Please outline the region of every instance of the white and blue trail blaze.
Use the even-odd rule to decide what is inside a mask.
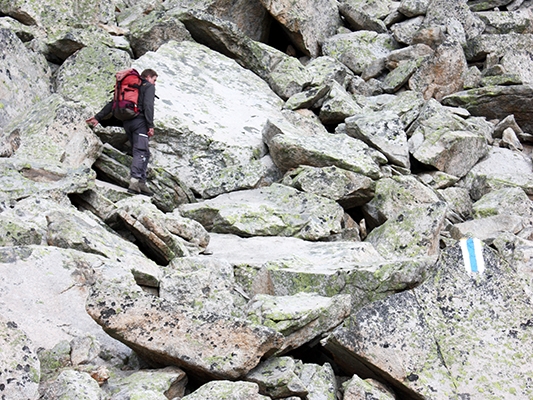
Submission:
[[[483,256],[482,241],[478,239],[474,238],[462,238],[460,242],[465,268],[468,273],[483,273],[485,266]]]

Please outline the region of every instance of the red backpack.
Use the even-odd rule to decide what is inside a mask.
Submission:
[[[139,97],[139,92],[142,82],[141,77],[137,70],[133,69],[122,70],[116,73],[116,79],[112,109],[114,117],[122,121],[132,119],[139,115],[138,103]]]

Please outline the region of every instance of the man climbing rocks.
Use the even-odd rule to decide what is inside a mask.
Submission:
[[[153,69],[145,69],[141,74],[142,82],[139,91],[139,102],[138,100],[139,113],[135,118],[123,121],[119,121],[124,128],[132,147],[133,160],[130,169],[130,183],[128,188],[128,192],[136,194],[153,195],[146,183],[146,175],[148,163],[150,155],[149,146],[149,138],[154,135],[154,115],[155,85],[158,75]],[[113,100],[103,107],[101,111],[94,116],[86,120],[88,124],[94,127],[112,115]]]

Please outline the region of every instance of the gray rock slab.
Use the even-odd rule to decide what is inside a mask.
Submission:
[[[509,149],[495,147],[491,147],[487,156],[482,160],[476,164],[464,178],[461,186],[468,189],[473,200],[477,201],[484,195],[493,190],[501,189],[505,187],[521,187],[527,195],[533,194],[533,165],[530,157],[522,152],[513,151]]]
[[[220,380],[218,381],[212,381],[205,384],[192,393],[182,398],[184,400],[218,400],[230,393],[233,400],[268,400],[270,397],[259,394],[259,387],[256,383],[239,381],[235,382],[226,380]]]
[[[108,334],[129,346],[146,361],[155,366],[176,366],[182,368],[189,374],[206,379],[236,379],[245,375],[259,363],[261,358],[276,351],[284,341],[280,334],[266,327],[252,326],[243,320],[194,311],[169,301],[145,293],[135,285],[120,283],[103,282],[94,285],[86,303],[87,312]]]
[[[51,349],[61,340],[69,341],[76,337],[90,335],[94,336],[100,343],[103,350],[107,349],[110,353],[127,356],[131,351],[121,344],[108,336],[85,312],[85,300],[88,293],[87,286],[95,279],[94,270],[98,274],[103,272],[109,280],[113,277],[125,280],[129,279],[133,282],[132,276],[124,272],[125,270],[107,263],[104,257],[49,246],[22,246],[18,247],[2,247],[0,251],[0,271],[2,278],[0,282],[0,303],[3,317],[15,322],[26,334],[37,348]]]
[[[271,186],[252,190],[229,193],[199,203],[185,204],[179,207],[180,213],[185,217],[193,219],[199,222],[210,232],[231,233],[246,237],[253,236],[293,236],[311,240],[316,240],[327,237],[331,234],[341,230],[341,222],[344,212],[341,206],[332,200],[312,194],[302,192],[290,187],[278,184],[272,184]]]
[[[155,53],[148,53],[134,62],[133,66],[139,69],[154,68],[159,74],[156,93],[159,98],[155,101],[157,132],[151,143],[152,167],[163,167],[170,173],[176,175],[194,191],[206,197],[212,197],[224,192],[255,187],[266,173],[260,158],[267,153],[262,138],[262,129],[268,118],[279,118],[282,101],[260,77],[240,66],[234,61],[199,44],[186,41],[181,43],[171,42],[164,45]]]
[[[0,32],[0,45],[3,50],[3,66],[0,72],[0,79],[3,83],[0,93],[1,97],[0,118],[0,129],[4,128],[11,120],[19,114],[27,112],[43,97],[47,97],[51,92],[51,88],[49,82],[51,71],[43,56],[28,50],[20,39],[14,33],[1,27]],[[35,77],[29,81],[27,78],[29,76]]]
[[[434,264],[434,260],[425,258],[385,260],[369,242],[310,242],[295,238],[275,237],[263,237],[241,238],[234,235],[211,234],[211,241],[208,249],[214,253],[210,257],[228,260],[236,269],[236,279],[245,289],[250,297],[258,293],[280,296],[296,295],[301,292],[309,292],[329,297],[339,294],[350,294],[352,298],[352,307],[357,308],[372,299],[381,298],[389,293],[421,282],[427,270]]]
[[[511,86],[492,86],[467,90],[448,95],[442,101],[443,104],[453,106],[466,108],[472,115],[483,116],[489,119],[503,119],[513,114],[518,124],[524,132],[533,132],[533,123],[531,123],[531,116],[533,87],[529,85],[513,85]]]

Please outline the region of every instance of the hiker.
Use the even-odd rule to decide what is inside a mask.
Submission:
[[[154,135],[154,113],[155,85],[158,75],[153,69],[146,69],[140,74],[141,82],[138,101],[139,113],[132,119],[121,121],[114,119],[115,124],[105,123],[104,121],[113,116],[113,100],[107,104],[94,116],[86,120],[88,124],[94,127],[100,123],[104,126],[114,125],[123,126],[129,141],[132,147],[133,160],[130,169],[130,183],[128,189],[130,193],[152,196],[153,194],[146,183],[146,175],[148,163],[150,155],[149,148],[149,138]]]

